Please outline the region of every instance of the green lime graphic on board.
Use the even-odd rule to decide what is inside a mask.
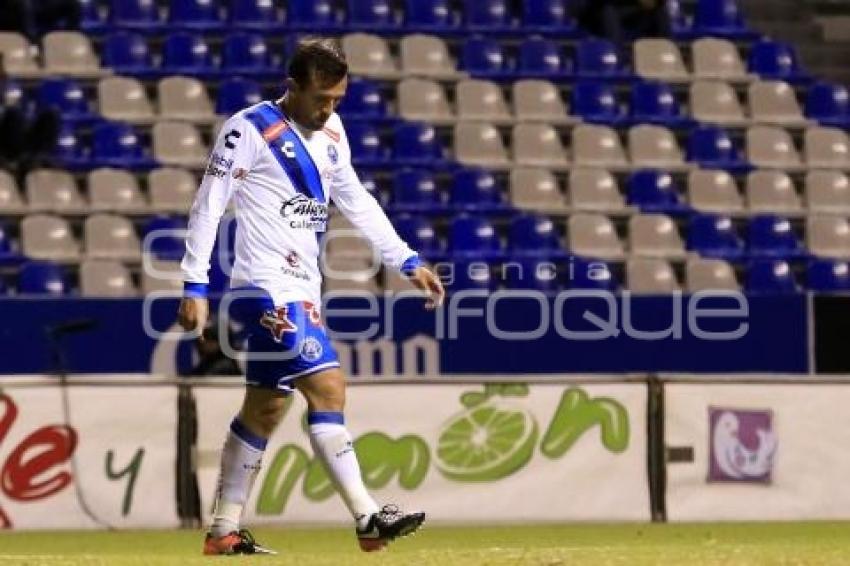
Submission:
[[[289,444],[281,447],[276,453],[268,467],[257,501],[256,512],[262,515],[281,514],[299,478],[304,474],[308,467],[310,459],[306,452],[298,446]]]
[[[502,397],[527,395],[527,386],[490,384],[485,389],[484,393],[472,392],[463,394],[461,401],[468,409],[457,415],[446,424],[438,440],[437,451],[437,467],[444,476],[457,481],[472,482],[494,481],[508,476],[525,466],[532,456],[538,435],[538,427],[530,412],[517,405],[505,401]]]
[[[583,434],[596,425],[600,426],[600,435],[603,446],[610,451],[616,453],[622,452],[627,448],[630,434],[628,414],[624,406],[611,398],[601,397],[590,399],[585,391],[573,387],[564,392],[541,443],[541,453],[552,459],[558,458],[565,454]]]

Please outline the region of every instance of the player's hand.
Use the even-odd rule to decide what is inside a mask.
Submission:
[[[416,288],[425,292],[427,299],[425,305],[425,309],[432,310],[442,305],[445,295],[445,291],[439,277],[427,268],[423,266],[418,266],[409,279]]]
[[[209,314],[209,307],[207,298],[195,297],[184,297],[181,301],[178,313],[178,322],[185,330],[197,332],[199,340],[203,342],[203,329],[205,328]]]

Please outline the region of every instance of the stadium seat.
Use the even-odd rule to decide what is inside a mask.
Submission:
[[[153,126],[152,133],[153,154],[156,160],[162,164],[180,167],[195,168],[202,168],[206,163],[209,152],[202,139],[199,131],[194,125],[182,122],[160,121]]]
[[[192,173],[185,169],[170,167],[163,167],[152,170],[148,175],[148,191],[150,198],[150,205],[152,210],[166,213],[170,212],[188,214],[198,187],[198,181]]]
[[[230,0],[228,14],[228,21],[231,28],[267,33],[284,31],[285,27],[280,18],[273,0]]]
[[[559,189],[557,180],[550,170],[541,168],[515,167],[510,171],[510,200],[512,205],[518,209],[539,211],[554,214],[566,212],[567,207],[565,195]]]
[[[573,290],[596,290],[613,292],[618,289],[619,283],[615,277],[608,263],[599,258],[577,257],[572,257],[568,270],[567,279],[568,287]]]
[[[404,21],[404,28],[411,32],[446,33],[455,30],[458,23],[452,11],[449,0],[405,0]]]
[[[760,170],[749,173],[747,179],[747,201],[749,210],[754,212],[790,215],[796,215],[802,213],[802,205],[801,200],[795,189],[794,184],[788,174],[782,171]]]
[[[760,259],[751,261],[748,266],[745,283],[745,291],[749,294],[791,294],[800,292],[789,263],[781,259]]]
[[[506,288],[517,290],[533,290],[546,293],[559,291],[563,286],[560,279],[558,266],[563,261],[554,261],[549,258],[517,257],[519,258],[512,258],[510,262],[505,265],[502,271]]]
[[[845,292],[850,291],[850,264],[846,261],[836,260],[814,259],[808,263],[806,274],[806,285],[808,289],[817,292],[825,293],[836,292]]]
[[[514,163],[521,166],[546,167],[558,170],[565,170],[568,166],[566,150],[557,131],[549,124],[521,123],[513,127],[512,134],[512,152]]]
[[[434,177],[430,172],[420,169],[402,169],[395,172],[393,176],[392,211],[397,212],[422,213],[434,213],[445,212],[447,208],[442,195],[438,189]]]
[[[158,3],[150,0],[110,0],[110,21],[114,29],[123,29],[151,33],[161,29],[162,25],[160,18]]]
[[[81,194],[74,178],[68,171],[56,169],[35,169],[27,173],[25,181],[27,199],[30,211],[44,211],[68,213],[78,213],[88,211],[87,203]]]
[[[728,262],[718,259],[693,258],[686,263],[686,279],[688,292],[692,293],[702,291],[739,291],[740,287],[732,267]]]
[[[186,222],[182,218],[167,216],[153,216],[142,226],[143,246],[142,253],[151,255],[157,259],[165,261],[178,261],[182,258],[185,251],[185,238]]]
[[[398,112],[401,118],[407,120],[428,122],[434,124],[449,124],[454,122],[454,117],[444,87],[434,80],[421,78],[407,78],[397,84],[397,96]]]
[[[207,43],[202,36],[187,32],[178,32],[167,37],[164,43],[161,70],[170,75],[183,75],[202,78],[214,78],[218,76],[218,70],[215,65]]]
[[[513,83],[512,90],[513,109],[516,120],[530,122],[546,122],[552,124],[570,124],[576,122],[576,118],[570,116],[566,105],[558,89],[552,82],[532,79],[530,80],[520,80]]]
[[[154,162],[146,155],[141,142],[135,130],[130,125],[119,122],[104,122],[96,125],[93,131],[93,138],[91,166],[125,167],[133,169],[145,169],[153,166]]]
[[[89,172],[87,184],[90,206],[93,211],[113,211],[128,214],[146,212],[149,207],[140,189],[139,184],[135,176],[126,170],[110,168],[100,168]]]
[[[475,77],[496,79],[513,78],[513,72],[509,65],[502,47],[498,42],[492,39],[479,36],[474,36],[463,42],[460,60],[460,68]]]
[[[320,31],[328,32],[336,29],[341,25],[333,0],[289,0],[286,5],[286,24],[288,29],[295,31],[305,31],[309,33]]]
[[[573,74],[572,64],[557,43],[551,40],[536,37],[532,37],[520,43],[517,70],[518,74],[526,78],[540,78],[550,80],[561,80]]]
[[[100,80],[98,84],[98,99],[100,115],[110,120],[123,121],[135,124],[151,123],[154,119],[154,107],[146,92],[144,87],[139,80],[129,77],[109,77]]]
[[[183,291],[182,271],[180,267],[180,262],[176,260],[161,260],[153,258],[149,260],[150,268],[146,268],[142,270],[141,279],[141,284],[142,294],[146,295],[155,292],[165,292],[175,297],[181,296]]]
[[[36,214],[25,217],[21,222],[20,227],[22,251],[25,256],[35,259],[43,259],[55,261],[77,261],[79,257],[80,247],[73,234],[69,222],[61,217],[43,214]]]
[[[155,69],[152,56],[147,43],[143,37],[137,33],[125,32],[117,32],[107,36],[103,41],[101,49],[104,66],[110,68],[117,74],[143,77],[151,77],[159,73]]]
[[[712,81],[700,80],[694,82],[690,88],[690,106],[693,117],[700,122],[732,126],[736,126],[749,124],[750,120],[745,117],[743,109],[736,93],[730,84],[722,81]]]
[[[704,168],[716,168],[730,170],[745,170],[749,168],[748,164],[741,158],[738,150],[732,141],[727,131],[719,127],[709,125],[698,127],[691,131],[687,147],[687,160],[698,164]]]
[[[748,249],[750,255],[758,257],[777,257],[787,259],[797,259],[806,256],[805,252],[793,230],[790,222],[787,218],[775,215],[766,214],[756,216],[750,219],[747,235]]]
[[[443,259],[445,254],[442,244],[437,236],[433,226],[425,217],[403,214],[393,217],[392,222],[400,237],[413,249],[429,261],[434,262]]]
[[[610,85],[596,81],[579,81],[574,86],[572,92],[571,107],[574,114],[582,118],[584,122],[614,125],[622,122],[625,116],[613,89]]]
[[[682,110],[669,84],[658,82],[643,81],[635,84],[631,87],[630,110],[630,115],[633,122],[638,122],[663,125],[669,127],[693,126],[693,120],[683,114]]]
[[[52,75],[61,75],[84,78],[94,78],[111,73],[100,68],[100,60],[87,36],[79,32],[71,31],[54,31],[44,35],[43,43],[45,71]]]
[[[17,246],[12,237],[6,223],[0,221],[0,266],[17,265],[24,259],[18,251]],[[4,288],[0,293],[1,296],[5,290]]]
[[[759,125],[750,127],[746,134],[747,156],[748,161],[757,167],[790,170],[799,169],[801,165],[800,156],[788,131],[780,127]]]
[[[81,296],[88,297],[130,298],[137,295],[129,270],[119,262],[107,260],[86,260],[81,263],[79,274]]]
[[[122,216],[101,213],[92,215],[87,218],[84,225],[85,251],[87,257],[94,259],[108,259],[130,261],[139,261],[141,257],[141,244],[131,221]]]
[[[804,151],[806,163],[810,168],[850,169],[850,141],[846,132],[839,128],[811,127],[806,130],[804,136]]]
[[[512,16],[507,0],[463,0],[463,16],[466,29],[471,32],[503,32],[515,30],[511,17]]]
[[[629,73],[624,66],[614,44],[608,40],[593,38],[583,40],[578,44],[576,54],[576,71],[579,76],[589,78],[627,78]]]
[[[846,175],[840,171],[820,170],[815,170],[807,173],[805,180],[806,199],[809,211],[813,213],[850,215],[850,181]]]
[[[466,211],[472,213],[500,213],[509,211],[510,207],[505,204],[501,187],[494,174],[487,170],[475,168],[461,168],[453,173],[449,194],[449,203],[456,211]]]
[[[672,171],[686,170],[691,167],[685,162],[684,153],[680,147],[676,138],[672,131],[662,126],[640,124],[629,129],[628,138],[629,156],[634,167],[666,169]]]
[[[443,148],[437,136],[437,131],[432,125],[416,122],[400,123],[394,128],[392,156],[394,164],[405,165],[435,165],[444,163],[445,159]]]
[[[742,82],[751,80],[738,50],[734,43],[724,39],[709,37],[695,40],[691,46],[694,75],[695,79],[712,80],[718,80],[730,82]]]
[[[804,118],[793,88],[787,83],[783,81],[756,81],[750,84],[748,92],[749,107],[752,118],[757,123],[772,124],[790,127],[806,125],[808,121]]]
[[[106,22],[100,9],[100,3],[95,0],[79,0],[79,8],[80,12],[79,17],[79,29],[88,35],[98,35],[104,32],[110,28],[109,24]]]
[[[459,78],[459,73],[456,68],[456,62],[451,56],[445,42],[439,37],[420,34],[414,34],[403,37],[400,43],[400,63],[402,73],[406,76],[419,76],[437,79],[452,79]]]
[[[744,256],[744,244],[737,234],[734,226],[730,217],[723,215],[707,215],[697,214],[690,219],[686,243],[687,250],[699,253],[703,257],[727,259],[732,260],[739,259]]]
[[[47,78],[40,83],[37,90],[36,99],[39,108],[56,111],[64,121],[72,123],[89,123],[96,119],[96,115],[90,109],[87,98],[79,84],[73,80],[60,78]]]
[[[0,169],[0,214],[17,214],[26,210],[26,206],[23,200],[15,178],[7,171]]]
[[[56,164],[64,168],[74,171],[88,170],[95,165],[90,158],[78,137],[76,131],[70,124],[63,123],[60,127],[55,148],[53,152],[52,157]]]
[[[465,165],[480,167],[487,167],[491,169],[508,169],[512,165],[499,132],[492,124],[480,122],[460,122],[454,128],[454,154],[455,160]]]
[[[630,253],[634,256],[679,259],[685,257],[685,246],[675,223],[669,216],[662,214],[637,214],[630,217],[628,225]]]
[[[24,90],[20,82],[10,78],[5,78],[0,83],[0,104],[5,108],[18,108],[25,109],[29,102],[29,97],[24,97]]]
[[[393,16],[393,12],[389,0],[348,0],[347,5],[347,18],[346,27],[353,30],[357,29],[364,30],[376,30],[391,29],[397,26]]]
[[[157,89],[160,114],[160,118],[168,120],[177,120],[198,123],[211,123],[217,119],[213,111],[213,106],[208,94],[204,83],[194,78],[178,76],[161,79],[157,85]]]
[[[34,51],[26,37],[19,33],[10,31],[2,31],[0,34],[0,54],[3,60],[4,70],[9,76],[20,77],[36,77],[41,75],[41,70],[35,57]]]
[[[633,172],[626,181],[627,194],[627,204],[636,207],[643,213],[649,213],[658,212],[670,214],[678,214],[689,211],[689,207],[682,202],[680,191],[673,178],[669,173],[652,169],[644,169]]]
[[[658,80],[668,82],[686,82],[690,80],[690,74],[685,66],[681,53],[677,45],[668,39],[652,38],[646,38],[635,41],[634,46],[634,63],[636,75],[646,80]]]
[[[451,269],[447,276],[447,287],[450,292],[454,292],[468,290],[473,290],[488,291],[494,289],[496,284],[492,274],[491,266],[487,262],[477,258],[465,257],[467,258],[454,258]]]
[[[514,257],[521,256],[545,256],[550,257],[567,256],[561,244],[561,237],[551,219],[545,216],[529,213],[524,213],[514,217],[509,225],[508,242],[510,250]]]
[[[690,173],[688,179],[688,188],[689,202],[692,208],[702,212],[726,214],[740,212],[744,209],[743,200],[735,180],[726,170],[695,170]]]
[[[834,216],[818,216],[808,216],[806,227],[806,238],[808,250],[813,256],[833,258],[850,258],[850,224],[846,217]]]
[[[46,295],[61,296],[69,294],[71,290],[63,269],[57,264],[46,261],[31,261],[24,264],[18,273],[17,290],[18,295]]]
[[[488,261],[504,258],[504,250],[500,239],[493,224],[484,217],[462,214],[452,219],[449,228],[448,250],[456,258],[473,258]]]
[[[572,131],[572,141],[573,161],[577,166],[588,167],[602,167],[610,169],[628,169],[629,165],[617,131],[607,126],[582,124],[575,127]]]
[[[388,151],[382,142],[375,127],[367,122],[354,122],[347,125],[346,131],[352,154],[352,158],[355,165],[364,166],[379,165],[387,162],[388,156]]]
[[[168,23],[172,28],[181,30],[183,29],[204,32],[212,32],[224,30],[224,23],[219,14],[220,2],[215,2],[208,0],[169,0]]]
[[[391,54],[387,42],[379,36],[362,33],[352,33],[344,36],[342,40],[342,46],[346,56],[349,67],[349,72],[354,75],[377,78],[397,78],[399,74],[396,63]]]
[[[578,211],[616,213],[621,213],[625,211],[625,200],[619,189],[616,178],[608,171],[603,169],[581,168],[572,168],[569,173],[569,198],[571,208]]]
[[[220,84],[217,95],[215,105],[215,114],[221,116],[230,116],[243,109],[261,102],[263,98],[259,83],[251,79],[246,79],[238,77],[234,77],[226,80]]]
[[[841,85],[819,82],[809,87],[805,103],[805,116],[816,121],[825,126],[850,127],[850,99],[847,88]]]
[[[756,34],[747,28],[737,3],[738,0],[698,0],[694,17],[693,29],[695,33],[702,35],[726,37],[732,39],[752,39]]]
[[[514,122],[501,88],[495,82],[475,79],[466,79],[457,83],[455,94],[458,115],[458,119],[488,122],[494,124],[507,124]]]
[[[621,242],[611,219],[604,215],[585,213],[578,213],[570,216],[567,223],[569,250],[581,256],[600,258],[605,260],[614,259],[621,259],[623,255],[623,246]]]
[[[521,26],[525,33],[538,33],[562,37],[576,32],[576,25],[570,16],[568,0],[526,0],[522,3]]]
[[[808,76],[799,66],[796,52],[790,44],[766,40],[762,40],[752,46],[748,61],[748,70],[760,76],[764,79],[774,79],[796,82],[807,80]]]
[[[375,82],[365,79],[352,79],[349,83],[346,95],[336,110],[346,121],[365,119],[375,121],[387,119],[387,108],[385,99],[378,86]]]
[[[650,295],[669,294],[681,290],[674,271],[669,262],[659,258],[632,258],[627,261],[626,268],[626,278],[628,290],[637,295]]]
[[[277,58],[273,57],[263,36],[255,33],[238,32],[227,35],[222,46],[222,60],[221,67],[223,72],[229,75],[236,75],[255,78],[259,80],[273,80],[278,79],[283,75],[284,71]]]
[[[374,254],[371,247],[361,231],[353,225],[349,219],[342,214],[334,214],[329,218],[327,234],[327,256],[372,259]]]

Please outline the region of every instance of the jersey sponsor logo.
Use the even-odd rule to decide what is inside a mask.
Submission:
[[[303,358],[308,361],[314,362],[320,359],[323,353],[323,348],[321,343],[316,338],[309,336],[302,341],[300,351]]]
[[[281,266],[281,270],[283,274],[288,276],[306,281],[311,279],[301,265],[299,254],[292,249],[285,257],[286,265]]]
[[[336,165],[338,161],[338,151],[335,145],[329,143],[327,150],[328,156],[332,164]]]
[[[284,305],[275,309],[265,311],[260,320],[260,323],[263,327],[268,328],[273,338],[277,342],[281,342],[284,333],[296,332],[298,328],[289,318],[288,313],[288,306]]]
[[[241,180],[246,178],[247,176],[248,171],[246,169],[242,168],[237,168],[233,171],[232,175],[234,179]]]
[[[318,231],[325,231],[328,217],[328,206],[325,204],[301,194],[297,194],[286,201],[281,206],[280,213],[283,218],[289,220],[290,227],[296,229],[308,229]]]
[[[211,153],[205,172],[205,175],[220,178],[224,178],[233,165],[233,160],[224,157],[215,152]]]
[[[238,130],[233,129],[225,135],[224,140],[225,144],[225,148],[230,149],[235,149],[235,143],[234,139],[237,140],[241,138],[241,134]]]

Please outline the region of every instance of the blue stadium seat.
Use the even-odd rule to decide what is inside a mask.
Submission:
[[[95,126],[93,130],[91,161],[94,167],[115,167],[142,170],[154,167],[157,163],[145,154],[144,146],[134,128],[127,123],[103,121]]]
[[[114,29],[118,29],[148,33],[155,33],[161,31],[162,23],[160,19],[157,2],[150,0],[112,0],[110,4],[110,21]]]
[[[736,171],[743,171],[749,169],[748,165],[742,158],[739,151],[731,139],[727,131],[717,126],[700,126],[692,131],[687,143],[687,157],[688,161],[696,162],[703,168],[709,169],[714,168]]]
[[[284,73],[283,69],[273,61],[266,42],[263,36],[258,34],[242,32],[238,32],[228,35],[225,39],[222,46],[222,71],[230,75],[234,74],[272,80],[281,77]]]
[[[0,105],[4,108],[8,108],[12,107],[23,108],[27,106],[29,101],[24,97],[24,90],[22,86],[18,81],[9,78],[5,78],[0,81]]]
[[[407,168],[396,171],[393,178],[392,211],[399,212],[434,213],[445,212],[447,209],[433,175],[427,170]]]
[[[284,31],[285,27],[279,17],[273,0],[231,0],[229,4],[228,17],[229,25],[234,28],[250,31],[269,33],[275,31]]]
[[[563,270],[560,261],[553,261],[548,258],[517,257],[510,259],[503,269],[506,288],[520,290],[534,290],[544,292],[554,292],[562,290],[563,286],[559,272]]]
[[[311,32],[320,31],[330,31],[338,28],[340,23],[334,4],[331,0],[287,0],[287,26],[292,30]]]
[[[492,39],[477,36],[473,36],[463,42],[460,60],[460,68],[476,77],[499,79],[510,78],[514,76],[501,44]]]
[[[220,2],[211,0],[169,0],[169,25],[174,29],[182,29],[196,31],[219,31],[224,29],[224,23],[219,14]]]
[[[473,32],[502,32],[513,31],[517,29],[512,22],[512,16],[507,0],[463,0],[463,12],[466,29]]]
[[[670,174],[666,172],[650,169],[645,169],[632,172],[627,181],[627,204],[638,207],[642,213],[663,213],[671,215],[681,214],[690,210],[681,197],[682,192]]]
[[[236,77],[222,82],[220,86],[217,94],[215,111],[217,115],[229,116],[245,108],[258,103],[262,101],[262,94],[259,83],[253,80]]]
[[[445,272],[441,271],[440,275],[445,277],[445,283],[449,292],[454,292],[468,290],[474,290],[489,291],[494,289],[496,285],[496,281],[492,274],[492,267],[487,261],[480,258],[468,258],[454,258],[450,272]]]
[[[585,122],[612,125],[618,124],[624,121],[625,117],[620,104],[611,85],[607,83],[597,81],[581,80],[574,85],[571,95],[571,106],[572,114],[581,117]]]
[[[370,122],[359,122],[355,121],[347,125],[346,131],[352,154],[352,158],[355,165],[368,166],[382,165],[388,162],[388,153],[387,148],[383,145],[376,129]]]
[[[671,34],[675,39],[682,40],[692,39],[694,35],[691,21],[681,8],[680,0],[667,0],[666,4],[667,16],[669,18]]]
[[[388,116],[387,105],[383,95],[377,83],[366,79],[354,78],[349,81],[347,93],[336,110],[346,122],[353,120],[391,120],[395,117]]]
[[[367,192],[375,198],[382,208],[387,208],[388,202],[387,196],[380,186],[371,172],[367,171],[360,171],[358,175],[361,185],[365,188]]]
[[[636,123],[648,123],[662,125],[673,128],[692,126],[695,121],[684,114],[669,84],[652,81],[642,81],[633,85],[631,90],[630,111],[631,119]]]
[[[157,74],[148,45],[144,38],[137,33],[123,32],[117,32],[107,36],[102,45],[102,65],[112,69],[118,74],[145,77],[151,77]]]
[[[456,30],[458,26],[448,0],[405,0],[405,29],[410,32],[443,33]]]
[[[147,245],[148,249],[142,251],[146,253],[152,253],[157,259],[169,261],[181,260],[185,251],[185,234],[181,235],[180,231],[184,231],[187,227],[186,221],[181,217],[176,217],[159,215],[150,218],[142,228],[143,245]]]
[[[630,73],[626,69],[614,44],[610,41],[604,39],[593,38],[583,40],[578,44],[576,54],[576,72],[580,77],[599,78],[610,78],[617,79],[630,77]]]
[[[589,290],[614,291],[618,289],[619,283],[615,277],[608,263],[602,260],[584,257],[572,256],[569,261],[567,273],[567,285],[570,289],[581,290]]]
[[[686,243],[687,250],[697,252],[703,257],[733,260],[741,259],[744,255],[744,244],[736,232],[731,219],[727,216],[697,214],[690,219]]]
[[[8,225],[3,222],[0,222],[0,266],[4,266],[12,264],[16,264],[23,260],[23,256],[18,252],[13,244],[12,237],[8,229]]]
[[[790,221],[786,218],[774,215],[758,215],[751,219],[748,228],[748,245],[750,255],[756,257],[768,257],[788,259],[797,259],[806,257],[806,251],[792,229]]]
[[[440,261],[445,258],[445,251],[431,223],[424,217],[407,214],[401,214],[394,217],[392,222],[398,234],[411,248],[415,250],[424,258],[432,262]]]
[[[772,79],[783,80],[787,82],[805,82],[809,77],[800,67],[795,49],[788,43],[764,40],[753,45],[748,58],[748,70],[752,73],[758,74],[765,79]]]
[[[352,30],[365,30],[372,31],[392,28],[396,26],[393,16],[392,6],[388,0],[348,0],[347,5],[347,22],[346,26]]]
[[[38,106],[43,109],[51,109],[57,111],[63,120],[73,123],[89,122],[98,118],[90,109],[87,98],[79,84],[73,80],[60,78],[47,78],[39,85],[36,98]]]
[[[394,128],[392,157],[395,164],[404,165],[437,165],[445,162],[443,147],[437,137],[437,132],[433,125],[417,122],[406,122],[398,125]]]
[[[562,37],[576,32],[576,25],[570,16],[566,0],[524,0],[522,10],[522,28],[524,32],[532,33],[555,34]]]
[[[525,78],[538,78],[556,80],[571,76],[573,72],[571,61],[567,58],[560,47],[553,41],[537,37],[533,37],[522,42],[519,49],[519,54],[517,74]]]
[[[504,258],[504,249],[494,226],[490,221],[483,217],[461,214],[452,220],[449,229],[449,251],[454,257],[463,256],[472,257],[486,261]]]
[[[805,104],[805,113],[808,118],[816,120],[823,125],[846,128],[850,126],[850,97],[848,97],[848,90],[842,85],[820,82],[811,86],[808,91]]]
[[[806,282],[808,289],[818,292],[846,292],[850,291],[850,262],[844,260],[814,259],[807,265]]]
[[[74,171],[84,171],[94,167],[84,146],[78,137],[75,129],[70,123],[63,123],[60,127],[56,145],[52,156],[56,163],[62,167]]]
[[[489,171],[476,168],[460,168],[453,175],[450,191],[450,204],[455,210],[482,213],[506,213],[513,209],[503,199],[503,193],[495,176]]]
[[[199,35],[187,32],[180,32],[171,35],[166,39],[163,48],[162,71],[167,73],[176,75],[201,76],[205,78],[216,76],[218,72],[215,67],[209,47],[205,40]]]
[[[698,35],[720,36],[732,39],[752,39],[758,35],[748,29],[739,8],[736,0],[698,0],[695,13],[693,26],[694,32]]]
[[[54,263],[45,261],[29,261],[22,266],[18,274],[17,291],[18,295],[51,295],[60,296],[70,294],[70,289],[68,281],[62,267]]]
[[[761,259],[749,262],[745,282],[745,292],[756,294],[793,294],[799,291],[791,266],[787,261],[778,259]]]
[[[79,0],[80,12],[80,30],[87,34],[101,34],[111,29],[111,26],[106,22],[101,13],[99,7],[101,3],[96,0]]]
[[[508,241],[511,252],[515,255],[545,256],[549,257],[566,256],[566,253],[561,244],[561,237],[551,219],[547,217],[534,214],[522,214],[515,217],[510,224]]]

